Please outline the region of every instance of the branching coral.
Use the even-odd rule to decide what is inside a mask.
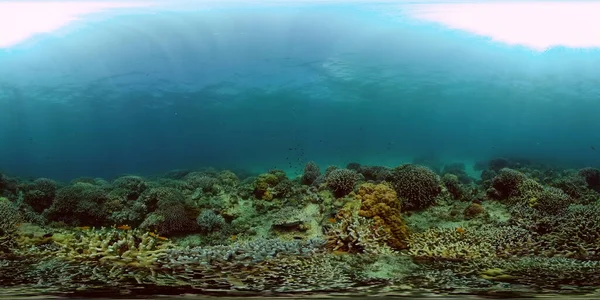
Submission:
[[[391,174],[391,169],[383,166],[361,166],[358,172],[364,176],[366,181],[371,181],[380,182],[386,180]]]
[[[576,201],[560,189],[553,187],[544,186],[536,181],[517,171],[505,168],[501,170],[497,176],[493,180],[493,186],[498,193],[499,198],[504,200],[511,205],[526,204],[544,213],[557,213],[565,209],[571,204],[575,203]]]
[[[6,198],[0,197],[0,253],[8,251],[15,245],[14,233],[16,232],[17,226],[22,219],[19,212],[15,206]]]
[[[584,168],[580,170],[579,170],[578,174],[584,178],[588,185],[588,187],[594,190],[599,190],[600,188],[600,170],[593,168],[591,168],[587,167],[589,168]]]
[[[319,167],[316,163],[311,161],[306,164],[301,180],[303,184],[307,185],[311,185],[321,174],[321,172]]]
[[[482,277],[492,280],[516,282],[523,284],[532,284],[548,288],[567,285],[575,286],[595,286],[600,285],[600,262],[596,261],[584,261],[566,258],[524,257],[519,259],[499,261],[495,263],[496,268],[483,272]]]
[[[402,249],[406,247],[405,241],[408,235],[406,226],[403,221],[401,215],[401,206],[395,191],[388,184],[377,184],[365,183],[360,186],[357,193],[356,198],[361,201],[361,205],[359,215],[365,217],[374,219],[374,225],[384,230],[389,238],[387,242],[389,246],[395,249]]]
[[[224,186],[225,187],[236,187],[240,182],[240,181],[237,175],[231,171],[227,170],[225,170],[218,173],[217,178],[219,180],[220,184]]]
[[[201,172],[194,172],[187,175],[184,179],[187,184],[188,188],[192,190],[198,190],[205,194],[212,195],[217,195],[221,190],[220,181],[216,178],[205,173]]]
[[[127,200],[135,200],[145,191],[148,186],[144,179],[138,176],[133,176],[123,176],[116,179],[112,182],[113,187],[126,191],[126,196]]]
[[[26,186],[24,190],[24,202],[33,208],[34,211],[38,212],[42,212],[46,209],[51,206],[53,201],[56,194],[57,187],[57,183],[51,179],[43,178],[39,178],[34,181]]]
[[[53,242],[61,246],[57,253],[57,257],[68,260],[77,261],[84,264],[104,264],[112,267],[110,273],[126,274],[133,269],[145,269],[152,273],[157,269],[156,261],[167,255],[167,250],[173,247],[172,243],[156,235],[149,233],[144,233],[138,230],[126,230],[103,229],[99,230],[89,230],[57,236]]]
[[[497,192],[498,197],[501,199],[505,199],[519,194],[519,189],[523,183],[527,178],[525,175],[518,171],[512,169],[502,168],[498,173],[492,180],[492,186]]]
[[[580,204],[589,204],[593,202],[598,198],[598,194],[594,191],[588,188],[586,180],[581,176],[576,174],[567,176],[554,180],[551,184],[551,186],[558,188],[565,192],[570,197],[576,200]]]
[[[447,190],[452,196],[454,199],[458,200],[462,200],[467,194],[465,190],[460,182],[458,177],[457,176],[453,174],[447,173],[442,176],[442,181]]]
[[[353,191],[355,185],[358,179],[357,174],[354,170],[344,169],[337,169],[330,172],[326,177],[326,181],[327,185],[334,193],[336,197],[342,197],[348,194]]]
[[[140,198],[147,207],[153,212],[147,216],[139,227],[156,231],[163,235],[170,235],[193,232],[199,229],[196,220],[199,213],[195,207],[184,197],[182,193],[172,188],[160,187],[147,190]]]
[[[338,216],[337,222],[326,228],[327,243],[327,247],[333,251],[337,251],[351,253],[379,254],[386,253],[391,253],[391,248],[387,247],[387,242],[390,238],[387,232],[380,227],[376,226],[374,220],[359,216],[355,214],[347,216]]]
[[[472,235],[466,231],[453,229],[431,229],[421,233],[415,233],[410,236],[409,241],[409,254],[416,257],[422,257],[430,259],[462,260],[473,259],[488,257],[496,255],[492,243],[481,241],[475,241]]]
[[[404,210],[413,210],[425,208],[434,204],[436,197],[441,193],[440,180],[438,175],[431,170],[422,166],[411,164],[407,164],[395,168],[388,179],[400,199],[406,200],[402,204]]]
[[[517,255],[527,255],[528,251],[532,251],[531,247],[534,242],[533,236],[526,230],[520,228],[509,226],[484,226],[475,228],[433,228],[424,232],[412,234],[409,238],[409,253],[414,256],[430,259],[463,260],[478,259],[496,257],[511,257]]]
[[[47,218],[52,221],[60,221],[70,225],[103,225],[109,213],[105,209],[104,205],[107,199],[106,190],[96,185],[80,182],[64,187],[58,190],[52,206],[46,210]]]
[[[207,210],[203,210],[197,218],[197,222],[201,231],[208,233],[221,228],[225,225],[225,220],[222,216],[217,214],[212,210],[205,209]]]
[[[571,206],[564,212],[553,217],[553,231],[541,236],[541,241],[537,248],[544,250],[545,256],[559,256],[585,259],[600,260],[600,205],[594,204],[592,205],[575,205]]]
[[[561,190],[557,188],[551,187],[544,187],[542,191],[538,193],[540,194],[530,196],[529,201],[529,205],[534,208],[543,212],[552,214],[554,213],[558,213],[566,209],[574,201],[568,195]]]

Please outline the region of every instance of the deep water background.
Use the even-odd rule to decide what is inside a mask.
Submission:
[[[519,47],[502,45],[477,36],[410,19],[396,7],[351,5],[237,7],[217,6],[180,12],[173,10],[156,13],[145,11],[124,11],[116,15],[104,13],[73,23],[59,32],[40,36],[11,48],[0,50],[0,170],[9,174],[67,180],[81,176],[109,178],[121,174],[156,174],[171,170],[213,167],[256,172],[278,167],[296,175],[309,159],[323,165],[353,162],[394,166],[420,156],[438,157],[448,162],[461,161],[468,163],[496,156],[514,156],[577,167],[599,165],[600,157],[600,51],[556,48],[540,53]]]

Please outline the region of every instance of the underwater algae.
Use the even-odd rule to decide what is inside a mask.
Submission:
[[[324,171],[312,161],[307,164],[302,175],[292,179],[280,169],[244,178],[226,170],[174,171],[159,177],[150,178],[128,175],[109,181],[98,178],[81,178],[63,184],[46,178],[31,180],[0,176],[0,283],[4,295],[28,295],[100,297],[196,294],[207,296],[305,296],[326,295],[447,296],[480,295],[500,297],[530,296],[539,294],[580,295],[597,293],[600,283],[600,169],[567,170],[503,159],[492,159],[477,165],[481,172],[480,178],[469,177],[463,164],[447,164],[442,169],[407,163],[393,168],[352,163],[343,168],[329,166]]]

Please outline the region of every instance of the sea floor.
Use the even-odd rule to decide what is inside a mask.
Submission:
[[[122,176],[111,181],[95,178],[80,178],[67,183],[59,183],[47,178],[27,179],[0,176],[0,264],[0,298],[170,298],[241,297],[308,298],[393,297],[451,299],[460,298],[565,298],[600,299],[600,169],[561,170],[547,166],[497,159],[483,165],[481,174],[471,175],[463,164],[449,164],[439,168],[408,164],[394,168],[349,164],[346,168],[328,167],[324,173],[313,163],[307,164],[301,178],[290,178],[280,169],[253,176],[240,176],[230,171],[205,170],[194,172],[175,171],[160,177]]]
[[[278,258],[258,263],[256,267],[251,266],[211,272],[188,269],[177,274],[172,270],[155,270],[150,274],[129,268],[114,272],[95,263],[50,265],[57,264],[53,258],[46,258],[41,261],[33,259],[25,260],[19,257],[6,258],[2,260],[0,299],[114,298],[127,299],[154,298],[169,298],[196,299],[212,297],[227,298],[346,298],[369,297],[439,299],[463,299],[492,298],[600,299],[600,286],[578,286],[567,284],[570,278],[563,278],[558,282],[531,282],[532,278],[524,278],[501,281],[482,279],[479,274],[471,275],[460,274],[449,270],[436,270],[418,265],[413,275],[399,274],[395,279],[388,274],[387,279],[372,277],[360,277],[350,278],[351,274],[367,274],[366,270],[354,270],[357,266],[347,265],[347,269],[332,274],[310,274],[307,266],[298,268],[299,264],[272,266],[283,261]],[[304,257],[287,258],[314,264],[311,270],[322,270],[321,264],[341,263],[345,260],[326,254],[326,259],[318,253],[319,258]],[[281,271],[275,272],[264,270],[265,265]],[[38,273],[47,264],[47,274]],[[38,272],[34,274],[25,269],[37,268]],[[572,278],[575,284],[580,279]],[[590,274],[595,278],[599,274]]]

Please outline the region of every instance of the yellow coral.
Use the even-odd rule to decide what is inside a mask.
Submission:
[[[270,189],[278,184],[280,180],[275,174],[268,173],[259,175],[255,182],[255,188],[254,192],[257,198],[264,200],[272,200],[273,196]]]
[[[365,217],[374,219],[374,225],[383,228],[389,236],[388,242],[389,246],[395,249],[402,249],[406,248],[406,240],[408,235],[407,228],[401,217],[400,207],[401,208],[400,202],[395,191],[388,184],[376,184],[366,183],[361,185],[355,198],[361,201],[359,215]]]

